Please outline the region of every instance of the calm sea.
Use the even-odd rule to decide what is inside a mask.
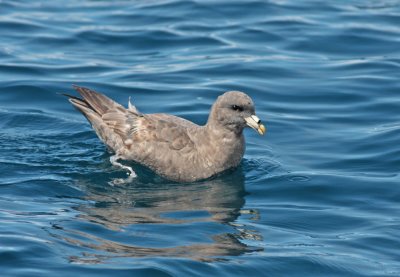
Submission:
[[[119,1],[58,0],[54,1],[2,0],[0,6],[0,276],[197,276],[400,276],[400,0],[349,0],[327,1],[318,0],[224,1],[181,0]],[[138,170],[138,178],[126,185],[112,185],[114,180],[124,177],[125,173],[112,167],[109,162],[109,155],[83,116],[76,112],[60,92],[73,93],[72,84],[91,87],[126,105],[129,95],[142,112],[162,112],[175,114],[201,124],[206,122],[210,106],[218,95],[228,90],[242,90],[253,97],[259,116],[269,129],[265,138],[246,130],[247,148],[243,162],[237,170],[211,180],[190,184],[179,184],[165,181],[144,168]]]

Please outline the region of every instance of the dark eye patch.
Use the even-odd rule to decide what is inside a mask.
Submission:
[[[239,112],[243,111],[243,107],[236,105],[232,105],[232,109],[236,111],[241,111]]]

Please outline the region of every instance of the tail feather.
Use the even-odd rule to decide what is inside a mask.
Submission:
[[[70,99],[74,99],[82,101],[83,99],[77,97],[66,93],[61,93],[61,95],[63,95],[69,98]]]
[[[61,94],[65,96],[66,96],[71,104],[87,118],[90,123],[92,123],[93,119],[93,117],[97,117],[99,116],[91,107],[85,100],[75,96],[69,94],[63,93]]]
[[[104,114],[108,111],[112,109],[118,108],[121,109],[126,109],[111,99],[104,95],[84,87],[80,87],[75,85],[73,86],[77,91],[83,98],[86,103],[96,112],[100,115]]]
[[[104,95],[83,87],[73,86],[83,98],[81,98],[67,94],[62,94],[68,97],[71,104],[85,116],[92,126],[101,140],[111,149],[116,152],[123,147],[123,140],[127,133],[126,126],[126,121],[129,116],[135,116],[132,110],[125,109],[124,107]]]

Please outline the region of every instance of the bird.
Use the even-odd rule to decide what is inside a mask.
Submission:
[[[127,108],[116,102],[105,95],[88,88],[74,85],[73,88],[79,93],[80,97],[68,94],[64,94],[75,108],[85,116],[100,139],[113,154],[110,158],[111,164],[128,171],[127,174],[133,177],[138,177],[131,167],[122,164],[118,161],[132,161],[150,169],[163,178],[177,182],[193,182],[211,178],[239,165],[244,155],[245,149],[245,141],[243,130],[248,126],[264,136],[266,128],[256,114],[253,100],[245,93],[238,91],[228,91],[219,96],[212,106],[206,124],[201,126],[183,118],[174,115],[162,113],[146,114],[140,112],[131,102],[129,97]]]

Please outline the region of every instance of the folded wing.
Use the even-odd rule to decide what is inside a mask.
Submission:
[[[177,155],[181,156],[193,150],[194,145],[187,132],[189,128],[195,127],[196,125],[188,121],[174,116],[162,114],[150,114],[146,115],[139,113],[137,109],[129,103],[129,108],[127,109],[106,96],[102,94],[83,87],[73,86],[83,98],[67,95],[70,101],[89,121],[99,137],[109,148],[120,155],[137,161],[146,165],[156,164],[158,166],[168,162],[172,157]]]

